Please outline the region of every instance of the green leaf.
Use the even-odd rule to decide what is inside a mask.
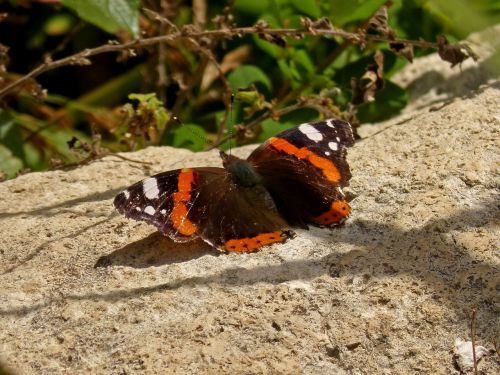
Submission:
[[[55,14],[47,19],[44,26],[44,30],[47,35],[53,36],[57,36],[67,34],[71,29],[74,25],[75,18],[69,14]]]
[[[317,18],[321,17],[321,10],[316,1],[314,0],[292,0],[291,2],[294,7],[299,11],[304,14],[310,17]]]
[[[278,61],[278,66],[280,70],[284,77],[282,78],[289,80],[291,80],[293,76],[293,75],[292,71],[287,62],[285,59],[281,59],[279,60]]]
[[[164,107],[162,102],[157,98],[156,93],[147,93],[145,94],[133,93],[128,95],[128,99],[139,101],[140,105],[137,111],[140,115],[144,110],[153,112],[155,119],[157,128],[161,130],[165,127],[166,123],[170,120],[170,116]]]
[[[320,74],[311,74],[309,78],[310,87],[313,88],[321,90],[324,89],[330,89],[336,86],[334,83],[328,76]]]
[[[79,156],[68,146],[68,141],[75,137],[81,140],[85,141],[89,143],[90,141],[89,137],[82,133],[74,130],[68,129],[56,129],[48,128],[39,132],[39,136],[43,138],[50,149],[56,157],[61,159],[62,161],[70,163],[76,162],[79,160]]]
[[[14,118],[6,111],[0,109],[0,144],[2,144],[11,151],[13,155],[21,159],[24,159],[23,141],[20,127]]]
[[[95,25],[109,33],[115,33],[121,30],[127,30],[135,37],[139,37],[139,23],[138,25],[140,0],[61,0],[62,4],[76,12],[81,18]]]
[[[0,173],[5,174],[9,178],[15,177],[16,174],[23,168],[23,164],[21,160],[14,156],[10,150],[6,147],[0,143]]]
[[[235,0],[234,3],[234,8],[238,13],[242,13],[254,16],[255,17],[260,17],[269,7],[269,0]]]
[[[259,142],[263,142],[279,133],[283,131],[291,128],[295,126],[295,124],[291,122],[279,122],[271,119],[267,119],[261,123],[261,127],[262,131],[259,135],[258,140]]]
[[[300,49],[296,49],[292,56],[292,60],[298,65],[302,67],[306,72],[310,73],[314,72],[315,68],[313,63],[306,50]]]
[[[36,146],[32,143],[25,143],[23,148],[24,148],[25,157],[23,161],[26,167],[32,170],[41,170],[49,168],[49,161],[44,158],[43,151],[36,148]]]
[[[185,148],[189,149],[193,151],[202,151],[206,140],[206,135],[205,131],[201,126],[194,124],[185,124],[177,129],[173,132],[171,145],[175,147],[181,148]]]
[[[280,47],[273,43],[267,41],[260,38],[259,37],[259,36],[255,34],[251,37],[253,37],[253,41],[257,47],[270,56],[276,59],[284,55],[283,50],[284,49]]]
[[[314,72],[315,68],[311,59],[306,51],[301,49],[299,49],[294,51],[290,62],[290,66],[292,77],[295,82],[300,84],[304,82],[309,82],[310,75]]]
[[[406,106],[408,100],[406,91],[391,81],[385,81],[385,87],[375,94],[375,101],[361,105],[358,109],[357,117],[362,122],[375,122],[382,121],[393,116]]]
[[[272,84],[270,80],[267,76],[259,67],[251,65],[242,65],[229,74],[228,79],[233,90],[237,90],[240,88],[245,88],[249,87],[253,83],[260,83],[270,91],[272,90]]]
[[[331,0],[330,5],[331,9],[330,14],[330,19],[335,26],[342,26],[350,22],[364,20],[368,20],[375,12],[378,9],[387,1],[385,0],[352,0],[348,1],[342,0]]]
[[[128,98],[132,100],[136,100],[142,103],[145,102],[150,103],[154,105],[155,104],[161,103],[157,98],[155,93],[147,93],[143,94],[137,93],[132,93],[128,95]]]

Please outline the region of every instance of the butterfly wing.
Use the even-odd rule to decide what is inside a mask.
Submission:
[[[353,132],[348,122],[331,119],[312,123],[306,123],[285,131],[270,139],[254,151],[248,159],[262,178],[264,185],[270,193],[283,217],[291,224],[305,227],[309,224],[324,226],[334,226],[342,222],[351,213],[351,208],[345,200],[341,188],[348,185],[351,174],[346,158],[346,149],[354,144]]]
[[[165,172],[148,178],[131,186],[116,196],[114,204],[118,211],[133,219],[145,221],[157,227],[162,233],[178,242],[189,241],[199,237],[220,250],[244,252],[256,251],[263,246],[278,242],[283,242],[291,236],[291,232],[285,230],[287,224],[280,216],[268,192],[262,186],[252,187],[243,187],[235,183],[227,171],[221,168],[193,168]]]
[[[194,174],[191,169],[179,169],[158,174],[147,178],[129,187],[117,195],[114,200],[114,205],[119,212],[132,219],[144,221],[157,227],[160,232],[177,242],[184,242],[199,237],[198,229],[196,225],[188,219],[188,214],[192,207],[198,193],[195,188]],[[204,168],[197,172],[210,175],[219,175],[225,172],[220,168]]]
[[[227,251],[240,252],[250,252],[258,250],[263,246],[278,242],[283,242],[293,234],[285,229],[289,226],[280,216],[270,195],[263,186],[244,187],[234,182],[230,174],[226,173],[224,177],[216,181],[206,178],[207,176],[200,175],[198,188],[199,194],[192,210],[193,221],[196,217],[205,220],[199,224],[202,228],[201,237],[216,248]]]

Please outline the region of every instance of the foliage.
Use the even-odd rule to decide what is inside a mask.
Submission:
[[[449,0],[402,0],[391,3],[384,0],[251,0],[220,1],[84,0],[12,0],[0,10],[0,173],[10,178],[24,170],[39,170],[87,161],[110,152],[140,149],[149,145],[169,145],[198,151],[213,144],[227,147],[232,134],[238,143],[259,142],[297,123],[327,116],[343,117],[354,123],[380,121],[400,111],[406,105],[406,93],[389,79],[414,56],[438,50],[443,59],[455,64],[474,54],[467,47],[450,44],[471,32],[499,21],[500,8],[494,0],[472,2]],[[397,38],[415,39],[415,43],[401,41]],[[469,19],[470,23],[452,20]]]
[[[138,21],[140,0],[93,0],[89,1],[73,0],[61,0],[61,4],[75,11],[82,19],[91,23],[110,33],[114,33],[123,30],[127,30],[136,38],[139,34],[139,28]]]

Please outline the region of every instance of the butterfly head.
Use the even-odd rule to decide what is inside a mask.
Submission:
[[[247,187],[251,187],[256,185],[260,183],[260,177],[250,163],[233,155],[227,154],[221,150],[220,155],[223,163],[223,167],[227,170],[237,184],[241,186]]]

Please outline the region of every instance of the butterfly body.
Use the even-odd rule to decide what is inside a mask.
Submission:
[[[220,156],[223,162],[223,166],[230,175],[235,183],[243,187],[250,187],[255,186],[261,183],[261,178],[252,165],[248,162],[235,156],[226,154],[224,151],[220,151]]]
[[[216,248],[226,251],[251,252],[271,244],[285,241],[294,235],[288,228],[295,226],[306,228],[310,225],[331,227],[340,224],[349,214],[351,210],[343,195],[341,188],[349,183],[350,173],[345,157],[347,148],[353,144],[352,132],[349,123],[339,120],[326,120],[321,122],[303,124],[283,132],[270,139],[259,147],[245,160],[220,152],[223,168],[188,168],[161,173],[134,184],[116,196],[114,204],[118,211],[133,219],[145,221],[157,227],[160,232],[178,242],[190,241],[199,237]]]

